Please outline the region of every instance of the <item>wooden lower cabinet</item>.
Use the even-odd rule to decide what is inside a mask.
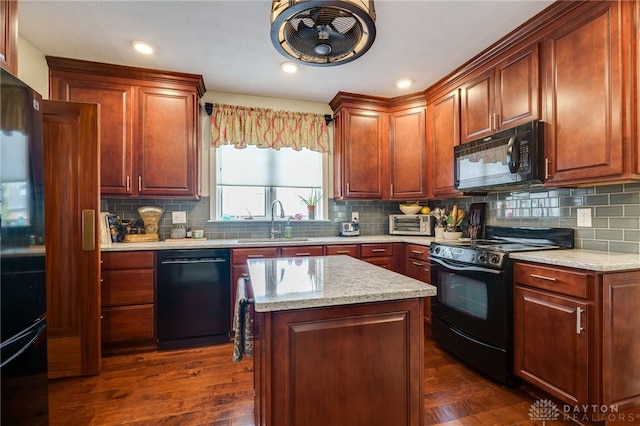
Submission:
[[[431,281],[430,274],[429,251],[429,247],[415,244],[406,244],[407,256],[406,275],[429,284]],[[425,303],[424,311],[425,317],[424,316],[425,321],[429,326],[431,323],[431,308],[430,297]]]
[[[254,332],[255,410],[256,425],[292,426],[363,425],[378,426],[397,425],[423,425],[424,347],[423,322],[423,298],[395,301],[298,310],[255,313]]]
[[[400,273],[404,273],[404,266],[401,261],[401,257],[403,250],[404,243],[368,243],[360,245],[360,258],[369,263]]]
[[[351,244],[349,245],[329,245],[325,246],[325,255],[345,255],[357,258],[359,258],[360,248],[358,244]]]
[[[138,251],[134,252],[103,252],[101,303],[102,309],[102,337],[103,353],[110,354],[153,349],[157,348],[155,328],[155,253],[151,251]]]
[[[524,262],[514,262],[514,372],[526,382],[554,397],[571,407],[587,407],[589,417],[597,420],[602,411],[601,407],[615,407],[621,412],[640,404],[640,319],[636,304],[640,297],[640,271],[613,273],[603,273]]]

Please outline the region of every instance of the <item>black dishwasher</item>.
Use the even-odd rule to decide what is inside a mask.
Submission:
[[[159,350],[193,347],[228,342],[230,338],[230,249],[189,249],[157,251],[157,281],[156,330]]]

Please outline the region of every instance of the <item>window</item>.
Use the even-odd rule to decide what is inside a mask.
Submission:
[[[277,199],[282,203],[286,217],[295,216],[304,219],[308,219],[308,212],[305,204],[299,197],[308,198],[312,192],[327,194],[324,176],[328,159],[328,155],[304,148],[299,151],[289,148],[274,149],[257,147],[252,145],[242,149],[235,148],[231,145],[224,145],[214,149],[215,179],[215,216],[215,220],[232,220],[250,217],[257,219],[271,219],[271,204]],[[326,196],[318,203],[315,220],[326,218]],[[275,212],[279,216],[280,212],[279,207]]]

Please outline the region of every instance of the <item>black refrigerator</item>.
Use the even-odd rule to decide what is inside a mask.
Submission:
[[[45,261],[43,124],[40,95],[3,68],[0,77],[0,309],[0,354],[1,388],[0,425],[48,425],[48,400]]]

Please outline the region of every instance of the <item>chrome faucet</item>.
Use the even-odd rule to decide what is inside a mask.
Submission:
[[[275,214],[274,207],[275,207],[277,203],[280,207],[280,218],[284,218],[285,216],[284,210],[282,204],[279,200],[274,200],[271,205],[271,221],[270,238],[274,239],[272,238],[280,237],[281,231],[279,230],[276,231],[274,227]]]

